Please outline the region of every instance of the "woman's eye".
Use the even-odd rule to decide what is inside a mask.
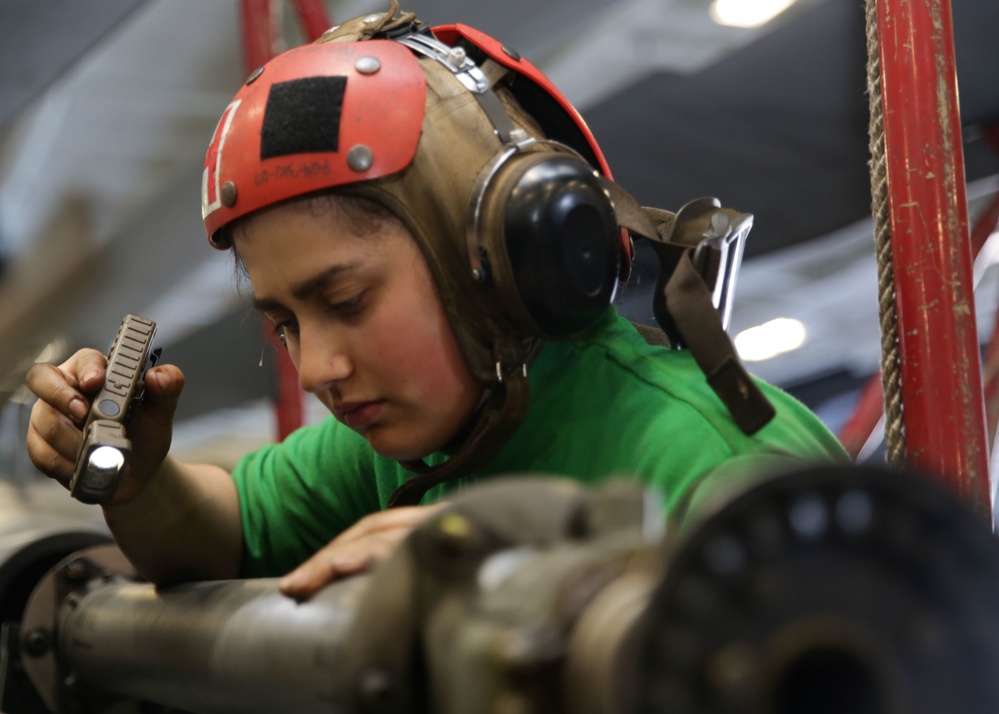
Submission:
[[[349,315],[356,314],[363,306],[363,301],[366,291],[362,291],[351,298],[330,304],[330,309],[335,312],[344,315]]]
[[[286,349],[288,345],[288,334],[294,332],[294,324],[290,321],[283,321],[285,322],[275,323],[273,327],[274,334]]]

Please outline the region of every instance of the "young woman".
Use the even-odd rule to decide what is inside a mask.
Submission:
[[[287,51],[250,77],[223,114],[205,160],[202,211],[211,245],[232,252],[252,284],[255,306],[272,322],[299,371],[301,384],[331,411],[331,419],[245,457],[231,474],[214,467],[181,463],[169,455],[171,421],[184,381],[179,368],[160,364],[147,374],[146,401],[128,429],[134,446],[118,494],[103,510],[117,541],[140,570],[154,582],[285,574],[283,589],[294,597],[306,597],[336,577],[360,571],[389,551],[453,489],[496,475],[534,472],[572,477],[589,483],[624,474],[664,489],[670,509],[680,509],[697,484],[721,467],[776,455],[810,460],[844,458],[836,441],[805,408],[775,388],[751,381],[727,359],[709,387],[695,354],[651,345],[609,305],[630,261],[630,240],[619,226],[628,198],[612,185],[600,149],[573,108],[536,68],[491,38],[461,25],[431,29],[394,7],[335,27],[316,44]],[[35,465],[49,476],[68,483],[81,439],[79,426],[104,378],[104,355],[84,349],[59,366],[39,365],[27,377],[37,397],[27,445]],[[733,404],[741,398],[772,405],[772,416],[748,424]],[[632,216],[649,238],[666,213]]]

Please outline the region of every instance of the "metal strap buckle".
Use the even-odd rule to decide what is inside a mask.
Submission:
[[[482,70],[468,57],[464,49],[460,47],[450,47],[437,39],[423,34],[408,33],[395,39],[414,51],[437,61],[446,67],[473,93],[481,94],[490,90],[489,82]]]

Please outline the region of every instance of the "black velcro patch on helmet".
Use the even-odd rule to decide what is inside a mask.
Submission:
[[[260,160],[288,155],[305,153],[338,151],[341,110],[347,78],[343,76],[323,76],[298,79],[274,84],[270,89],[263,122]]]

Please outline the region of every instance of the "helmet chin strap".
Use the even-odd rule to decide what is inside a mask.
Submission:
[[[442,483],[467,476],[483,466],[497,454],[517,429],[525,417],[530,401],[530,389],[525,370],[518,369],[503,376],[503,380],[491,386],[483,403],[471,418],[473,425],[470,431],[462,440],[455,454],[442,464],[431,467],[421,460],[411,460],[399,462],[406,468],[417,473],[395,490],[388,502],[388,507],[418,505],[429,490]]]

